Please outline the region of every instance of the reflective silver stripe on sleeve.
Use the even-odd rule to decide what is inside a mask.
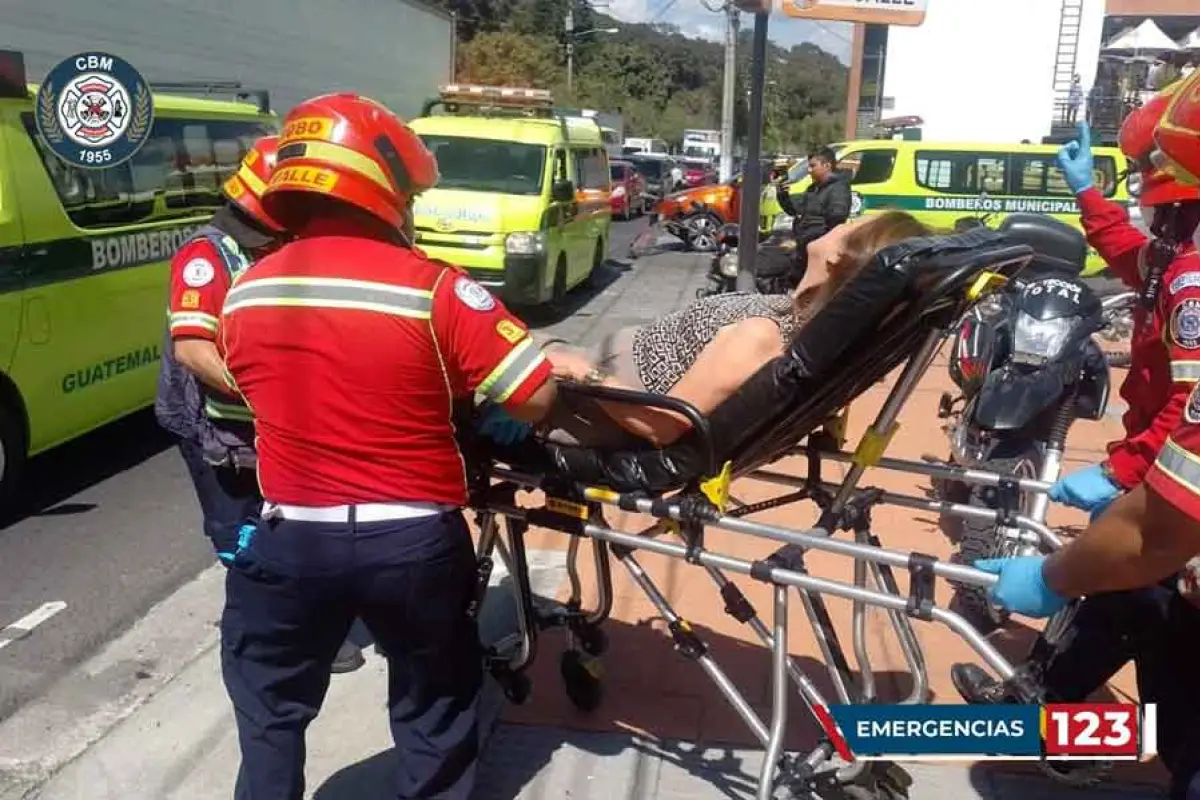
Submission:
[[[479,386],[477,391],[497,402],[504,403],[513,393],[545,359],[541,350],[533,344],[533,340],[527,337],[519,343],[510,352]]]
[[[250,409],[244,405],[220,402],[210,397],[205,398],[205,411],[208,418],[253,421],[254,417]]]
[[[218,331],[218,320],[216,316],[201,312],[176,312],[169,314],[169,325],[172,330],[182,327],[190,327],[201,328],[213,332]]]
[[[1178,445],[1169,437],[1156,458],[1156,465],[1158,469],[1195,494],[1200,494],[1200,460]]]
[[[1195,383],[1200,381],[1200,361],[1172,361],[1170,368],[1172,381],[1178,383]]]
[[[318,278],[266,278],[257,280],[251,279],[234,287],[227,295],[224,314],[248,307],[292,306],[355,309],[420,319],[429,319],[433,302],[431,292],[374,282]]]

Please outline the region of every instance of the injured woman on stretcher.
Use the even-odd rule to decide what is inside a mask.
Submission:
[[[708,415],[769,361],[783,354],[794,334],[883,249],[909,238],[931,235],[929,229],[905,212],[893,211],[845,223],[808,245],[809,266],[804,279],[792,294],[772,295],[734,293],[707,297],[647,325],[622,329],[605,337],[598,346],[582,349],[560,340],[541,340],[543,351],[560,379],[669,396],[691,404],[701,415]],[[624,448],[649,443],[657,447],[669,446],[691,429],[684,416],[665,410],[562,393],[551,413],[536,427],[536,435],[559,444],[601,448]]]

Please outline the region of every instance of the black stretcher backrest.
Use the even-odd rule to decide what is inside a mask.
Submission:
[[[838,292],[794,337],[790,353],[768,362],[707,418],[715,465],[709,463],[709,453],[697,431],[665,449],[611,452],[547,445],[544,451],[555,471],[578,481],[608,486],[619,491],[641,490],[656,493],[679,487],[729,460],[740,475],[781,456],[852,400],[912,356],[931,331],[949,325],[965,308],[968,289],[986,269],[1015,274],[1033,255],[1029,246],[1009,244],[1002,235],[985,227],[950,236],[913,239],[885,249]]]

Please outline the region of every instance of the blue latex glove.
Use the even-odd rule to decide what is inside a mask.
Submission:
[[[1068,185],[1076,195],[1093,186],[1094,164],[1090,141],[1090,130],[1086,122],[1078,122],[1078,138],[1066,144],[1058,151],[1057,160]]]
[[[510,416],[502,406],[494,404],[484,410],[477,424],[476,430],[481,435],[501,445],[513,445],[522,441],[532,433],[532,425],[517,420]]]
[[[1060,479],[1049,490],[1048,495],[1051,500],[1090,512],[1101,511],[1121,494],[1121,488],[1113,483],[1105,474],[1102,465],[1095,465],[1072,472]]]
[[[999,580],[988,592],[993,602],[1013,612],[1034,618],[1049,617],[1064,607],[1068,601],[1047,588],[1042,572],[1046,556],[1026,556],[1014,558],[976,560],[974,567],[999,576]]]
[[[221,562],[228,566],[232,565],[237,555],[244,551],[250,544],[257,529],[257,524],[253,523],[246,523],[240,527],[236,543],[232,548],[223,550],[218,549],[216,553]]]

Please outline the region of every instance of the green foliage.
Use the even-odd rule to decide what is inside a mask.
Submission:
[[[458,79],[467,82],[552,89],[560,105],[622,112],[627,135],[651,135],[679,145],[684,128],[720,128],[724,57],[722,44],[688,37],[669,24],[629,24],[614,20],[575,0],[431,0],[457,15],[459,36]],[[832,55],[809,43],[788,49],[770,46],[767,62],[767,88],[764,100],[764,152],[801,152],[840,139],[845,108],[847,69]],[[751,33],[743,30],[738,47],[738,87],[735,97],[735,130],[739,139],[745,136]],[[569,7],[574,11],[574,79],[571,92],[567,90],[565,17]],[[619,35],[586,33],[594,28],[619,27]]]

